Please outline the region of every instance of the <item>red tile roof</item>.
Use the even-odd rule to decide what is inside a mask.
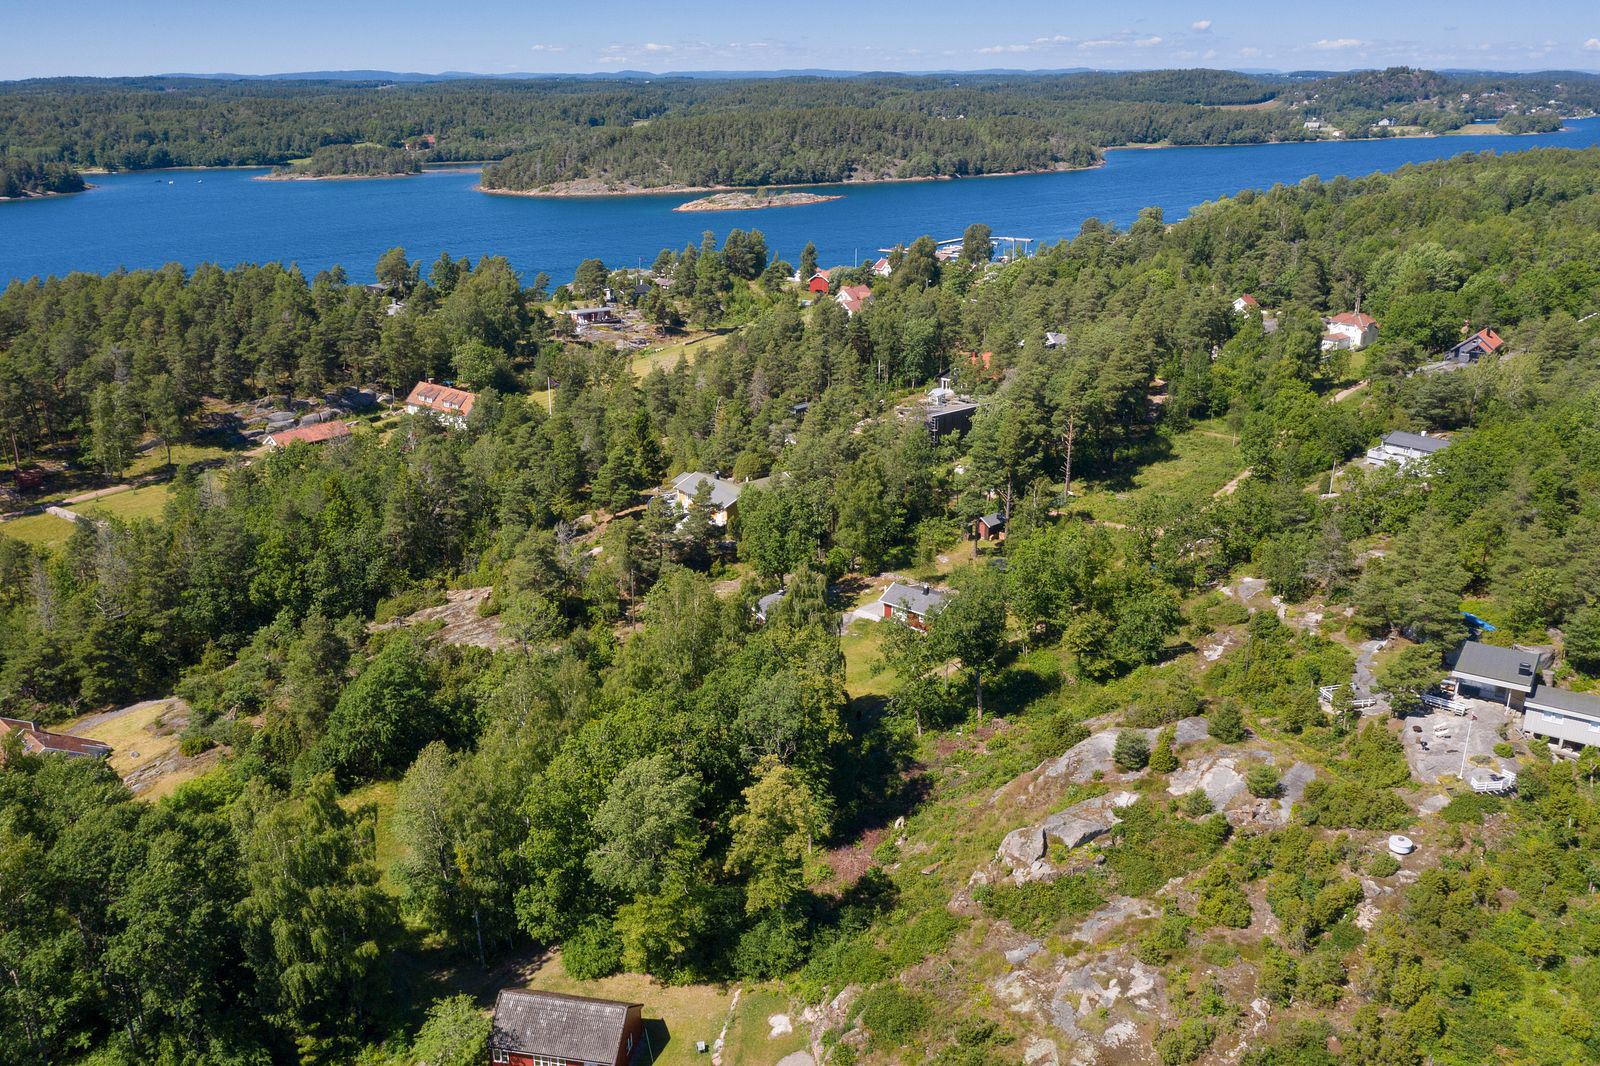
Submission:
[[[34,722],[24,720],[0,717],[0,736],[13,732],[20,734],[24,751],[29,754],[55,753],[90,758],[105,758],[111,754],[112,748],[108,745],[98,741],[42,729]]]
[[[1347,312],[1330,316],[1327,321],[1331,324],[1336,324],[1353,326],[1363,329],[1376,325],[1376,321],[1369,315],[1359,312]]]
[[[1486,328],[1477,332],[1473,338],[1481,342],[1486,352],[1492,353],[1499,350],[1504,344],[1503,340],[1492,328]]]
[[[870,300],[872,293],[869,286],[859,284],[842,287],[837,296],[838,302],[850,313],[857,313]]]
[[[1244,294],[1239,297],[1239,301],[1244,303],[1246,306],[1253,307],[1259,306],[1259,301],[1253,296],[1248,294]]]
[[[335,420],[303,426],[267,435],[268,444],[281,448],[297,442],[318,443],[350,436],[350,429],[345,423]]]
[[[476,398],[474,393],[425,381],[416,384],[406,400],[407,405],[425,408],[441,414],[458,415],[464,418],[470,415]]]

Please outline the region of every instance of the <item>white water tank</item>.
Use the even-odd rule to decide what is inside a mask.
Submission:
[[[1412,853],[1415,849],[1415,844],[1410,838],[1403,835],[1396,834],[1388,837],[1388,851],[1397,856],[1403,856]]]

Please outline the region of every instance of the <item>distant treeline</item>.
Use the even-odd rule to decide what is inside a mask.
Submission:
[[[0,151],[82,167],[141,169],[169,166],[283,165],[331,146],[374,145],[415,151],[420,161],[509,160],[485,179],[492,188],[536,188],[559,180],[596,179],[646,186],[836,180],[852,174],[909,176],[978,173],[1092,163],[1098,148],[1136,143],[1233,144],[1305,138],[1304,119],[1319,116],[1354,136],[1381,135],[1400,125],[1443,131],[1474,121],[1505,119],[1520,131],[1550,127],[1559,115],[1585,113],[1600,105],[1600,79],[1592,75],[1454,75],[1395,68],[1329,76],[1256,76],[1210,70],[1034,75],[862,76],[858,77],[466,80],[427,83],[226,81],[188,78],[54,79],[0,84]]]
[[[417,156],[403,148],[391,148],[379,145],[358,144],[354,145],[332,145],[317,149],[308,160],[285,169],[283,173],[312,177],[343,176],[378,176],[419,173],[422,167]]]
[[[6,155],[0,157],[0,198],[14,198],[81,191],[86,187],[82,177],[73,167],[58,163],[36,163],[24,158]]]

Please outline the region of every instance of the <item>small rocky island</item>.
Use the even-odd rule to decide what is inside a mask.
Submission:
[[[673,210],[683,212],[727,211],[799,206],[843,199],[841,195],[826,195],[799,191],[776,193],[760,191],[756,192],[721,192],[684,203]]]

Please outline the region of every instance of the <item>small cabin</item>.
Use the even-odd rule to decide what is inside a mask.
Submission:
[[[642,1004],[595,999],[549,992],[503,989],[496,999],[489,1042],[490,1066],[640,1066],[650,1061],[649,1041],[642,1019]]]

